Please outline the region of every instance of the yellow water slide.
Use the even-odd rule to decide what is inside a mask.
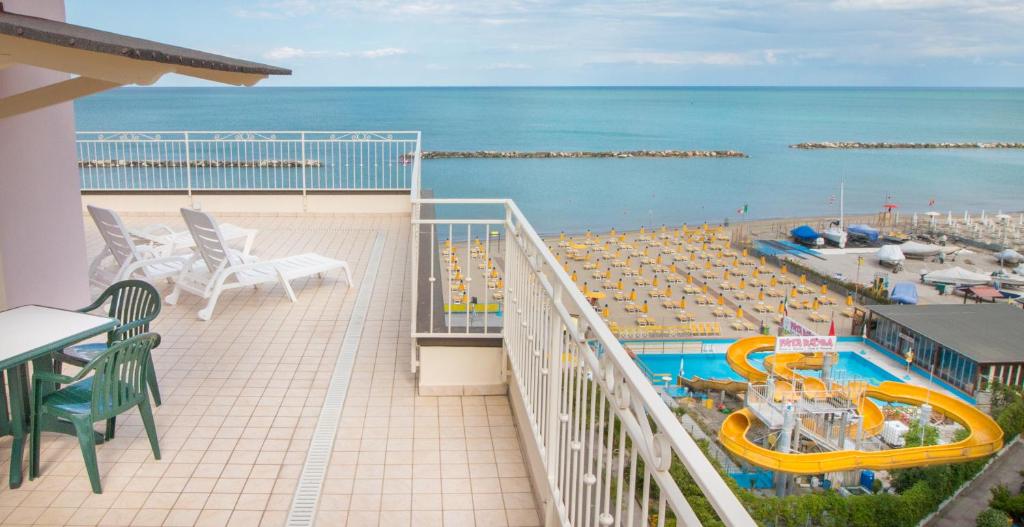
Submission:
[[[864,469],[878,470],[935,465],[966,461],[991,455],[1000,449],[1003,443],[1003,432],[996,422],[973,406],[956,397],[905,383],[886,381],[877,386],[864,386],[864,395],[882,400],[917,405],[928,403],[937,411],[964,426],[970,433],[964,440],[949,444],[875,451],[846,450],[820,453],[782,453],[759,446],[746,438],[755,418],[747,408],[727,416],[719,433],[719,439],[727,450],[755,465],[768,469],[794,474],[813,474]],[[740,340],[730,347],[727,356],[730,366],[753,382],[764,382],[768,374],[750,365],[747,356],[751,353],[770,350],[774,347],[774,337],[759,336]],[[789,354],[779,354],[771,367],[780,378],[785,372],[785,364],[796,364],[796,360],[787,361]],[[875,416],[864,415],[865,431],[869,420]],[[790,369],[792,381],[799,375]],[[866,405],[861,407],[862,411],[871,412]],[[805,383],[808,378],[800,376]]]

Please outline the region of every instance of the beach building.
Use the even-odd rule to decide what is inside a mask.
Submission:
[[[1008,385],[1021,386],[1024,381],[1024,311],[1011,305],[982,303],[961,305],[882,305],[872,307],[869,315],[867,338],[889,351],[905,357],[911,352],[914,365],[970,395],[978,391],[986,381],[994,380]]]

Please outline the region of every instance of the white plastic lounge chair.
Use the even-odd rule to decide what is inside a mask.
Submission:
[[[281,284],[293,303],[297,300],[289,280],[314,275],[319,276],[328,271],[342,268],[350,287],[354,284],[349,267],[346,262],[311,253],[261,262],[253,256],[245,256],[227,247],[220,228],[214,218],[205,212],[183,208],[181,212],[195,243],[196,252],[191,261],[201,260],[205,265],[188,267],[177,277],[174,290],[166,299],[167,303],[174,304],[183,290],[209,300],[206,307],[198,312],[198,318],[208,321],[212,316],[218,297],[225,290],[276,282]]]
[[[188,257],[180,255],[175,256],[160,254],[149,246],[136,244],[118,214],[112,210],[90,205],[87,208],[106,244],[104,248],[91,262],[89,271],[90,281],[93,285],[104,288],[116,282],[135,277],[145,279],[153,283],[164,278],[171,278],[179,275],[188,261]],[[103,265],[108,256],[113,256],[114,265]]]
[[[175,231],[165,224],[153,224],[140,228],[131,229],[129,233],[136,238],[147,241],[160,255],[172,255],[183,249],[191,249],[195,247],[195,243],[189,231]],[[221,234],[226,242],[231,242],[240,239],[244,239],[244,245],[242,251],[242,255],[248,255],[251,251],[258,230],[239,227],[228,223],[220,224]]]

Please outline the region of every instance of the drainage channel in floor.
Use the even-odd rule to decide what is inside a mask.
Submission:
[[[336,361],[323,406],[313,434],[305,463],[301,472],[286,523],[290,527],[303,527],[315,525],[317,507],[332,451],[366,318],[383,252],[385,234],[378,232],[369,256],[366,273],[359,287],[352,316],[347,327],[339,355]]]

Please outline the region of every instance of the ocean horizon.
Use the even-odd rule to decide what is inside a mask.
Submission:
[[[440,197],[508,197],[516,200],[538,230],[548,232],[739,220],[738,210],[747,205],[749,219],[838,214],[839,183],[846,182],[846,211],[851,214],[876,213],[887,199],[897,202],[905,214],[929,210],[971,212],[1024,209],[1020,187],[1024,170],[1024,150],[795,150],[790,144],[812,141],[961,142],[1024,140],[1024,88],[870,87],[653,86],[461,87],[394,87],[122,88],[75,101],[77,126],[80,131],[268,130],[422,130],[424,150],[494,150],[545,151],[614,150],[739,150],[751,156],[745,159],[451,159],[423,161],[424,186]]]

